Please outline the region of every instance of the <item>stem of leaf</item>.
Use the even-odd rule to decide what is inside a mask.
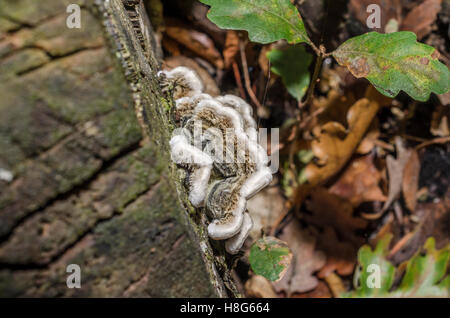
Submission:
[[[320,56],[322,53],[320,49],[311,41],[307,43],[312,47],[315,52],[317,56]]]
[[[323,50],[320,50],[318,55],[316,59],[316,62],[312,79],[308,90],[306,99],[304,103],[302,103],[302,107],[310,103],[313,97],[316,84],[318,80],[319,75],[323,60],[324,54]]]

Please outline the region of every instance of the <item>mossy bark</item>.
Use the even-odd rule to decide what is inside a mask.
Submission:
[[[170,120],[171,101],[162,96],[156,74],[158,67],[150,25],[139,1],[74,1],[48,0],[45,4],[32,0],[5,0],[0,3],[0,160],[0,170],[13,176],[13,180],[4,177],[0,178],[0,296],[53,297],[57,296],[190,297],[223,297],[236,295],[223,252],[213,252],[204,229],[205,217],[190,206],[181,182],[183,173],[170,163],[168,143],[173,126]],[[66,7],[70,3],[81,4],[82,29],[68,29],[65,25]],[[70,289],[66,287],[67,264],[78,264],[81,268],[81,289]],[[142,138],[142,127],[147,138]]]
[[[173,120],[173,101],[162,93],[157,76],[159,65],[157,58],[157,49],[152,34],[152,29],[141,0],[113,0],[106,3],[99,0],[96,3],[103,17],[105,26],[111,42],[111,46],[120,60],[130,86],[134,93],[136,114],[144,130],[152,140],[156,140],[163,153],[167,158],[167,162],[170,162],[168,144],[171,133],[175,127]],[[206,231],[206,218],[203,212],[193,208],[187,197],[186,189],[183,185],[184,175],[182,170],[177,169],[175,165],[171,163],[171,180],[177,188],[180,202],[183,207],[192,237],[200,249],[210,280],[218,295],[222,297],[239,295],[230,274],[229,264],[232,260],[228,259],[222,245],[218,245],[214,252],[211,247]]]

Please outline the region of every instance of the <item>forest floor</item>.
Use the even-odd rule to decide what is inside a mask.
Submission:
[[[348,70],[329,58],[324,61],[312,101],[306,106],[298,102],[287,90],[281,78],[272,72],[267,53],[273,49],[282,50],[288,45],[282,41],[266,45],[249,42],[246,32],[220,29],[206,18],[208,7],[197,1],[150,1],[150,19],[159,36],[159,43],[164,52],[164,68],[187,66],[196,71],[205,83],[206,92],[212,95],[233,94],[241,97],[254,107],[259,128],[280,128],[280,168],[271,186],[249,202],[248,208],[255,223],[246,249],[263,234],[277,236],[291,247],[295,259],[287,278],[275,284],[253,273],[248,262],[248,251],[239,261],[235,272],[241,290],[246,296],[271,297],[333,297],[352,289],[358,251],[365,243],[374,247],[379,240],[389,234],[393,236],[386,257],[398,270],[395,279],[397,283],[404,272],[401,265],[421,250],[427,238],[434,237],[437,248],[444,248],[450,241],[450,134],[449,130],[450,94],[434,95],[426,102],[416,102],[403,92],[394,99],[386,98],[371,88],[367,80],[354,78]],[[350,37],[372,31],[383,32],[394,24],[397,29],[416,32],[419,41],[435,47],[441,55],[441,61],[448,66],[450,61],[450,2],[438,0],[358,1],[306,1],[294,1],[299,10],[313,42],[324,45],[329,53]],[[364,97],[376,103],[378,112],[374,120],[358,126],[348,124],[348,114],[353,105]],[[381,28],[371,30],[366,26],[367,6],[374,3],[381,6]],[[321,139],[324,125],[339,125],[345,135],[359,136],[356,148],[337,134]],[[305,172],[310,180],[321,180],[313,184],[304,182]]]

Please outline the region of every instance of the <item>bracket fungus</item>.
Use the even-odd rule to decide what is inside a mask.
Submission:
[[[269,184],[272,179],[272,173],[268,166],[269,159],[265,150],[257,141],[257,125],[252,116],[252,108],[242,99],[233,95],[214,97],[203,93],[203,86],[198,76],[191,70],[185,67],[178,67],[172,70],[159,72],[163,90],[172,92],[175,102],[175,112],[179,128],[175,129],[170,142],[172,160],[188,172],[189,180],[189,199],[192,205],[205,211],[209,219],[208,234],[212,240],[226,240],[225,247],[230,254],[238,253],[248,235],[253,223],[246,209],[247,200]]]

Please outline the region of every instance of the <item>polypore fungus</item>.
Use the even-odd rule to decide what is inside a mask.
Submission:
[[[172,160],[189,172],[189,201],[196,207],[202,207],[211,221],[208,226],[208,236],[215,240],[226,240],[225,246],[227,251],[232,254],[238,253],[248,235],[253,223],[246,209],[247,200],[270,183],[272,179],[272,174],[268,166],[268,158],[265,150],[257,141],[257,126],[252,116],[252,108],[241,98],[231,95],[215,97],[202,93],[203,85],[197,75],[190,68],[178,67],[172,70],[160,72],[163,90],[172,90],[176,109],[176,117],[180,127],[176,129],[170,142]]]

